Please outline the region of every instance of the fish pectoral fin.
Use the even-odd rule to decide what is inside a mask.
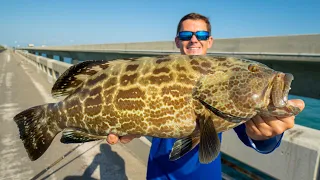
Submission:
[[[214,125],[214,118],[213,116],[209,116],[208,118],[200,120],[200,136],[199,155],[199,161],[202,163],[207,164],[213,161],[218,155],[220,151],[220,146],[221,146],[219,138]]]
[[[192,150],[200,141],[200,137],[198,136],[187,136],[189,137],[182,138],[177,140],[174,144],[172,148],[172,150],[170,154],[169,159],[172,161],[176,160],[180,158]]]
[[[94,141],[102,139],[106,139],[108,137],[92,135],[87,133],[80,130],[79,130],[68,128],[69,129],[65,129],[62,133],[62,136],[60,140],[60,142],[65,144],[74,143],[80,143]]]

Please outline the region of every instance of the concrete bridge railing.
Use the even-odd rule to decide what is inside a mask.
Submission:
[[[297,125],[292,129],[287,131],[284,136],[281,146],[271,154],[265,155],[260,154],[242,144],[235,134],[232,130],[223,133],[222,152],[263,172],[275,178],[287,180],[287,179],[294,180],[313,180],[320,179],[320,131],[302,126]],[[32,64],[36,66],[38,70],[45,72],[52,81],[53,82],[67,69],[72,65],[70,64],[20,51],[15,51],[23,56]],[[126,146],[141,159],[147,164],[148,156],[151,143],[144,138],[134,140],[127,145]]]
[[[249,37],[241,38],[219,39],[214,39],[213,47],[208,50],[208,55],[229,55],[256,60],[278,60],[301,61],[320,62],[320,34],[306,34],[304,35],[274,36],[264,37]],[[179,53],[179,50],[176,46],[174,40],[170,41],[143,42],[129,43],[97,44],[70,45],[66,46],[31,47],[22,47],[18,49],[26,50],[32,53],[39,52],[44,53],[51,56],[56,55],[79,60],[98,59],[104,59],[113,57],[109,54],[123,54],[120,56],[125,56],[126,54],[130,54],[130,56],[137,55],[154,55]]]
[[[281,53],[308,54],[320,54],[320,34],[304,34],[302,35],[274,36],[260,37],[254,37],[232,38],[224,39],[220,38],[214,39],[213,47],[209,49],[209,53],[220,52],[260,52],[277,53],[277,54]],[[144,50],[152,51],[165,52],[178,52],[174,40],[170,41],[142,42],[124,43],[102,44],[85,44],[81,45],[59,46],[41,47],[19,48],[21,49],[32,50],[36,49],[41,50],[51,49],[52,50],[65,50],[80,51],[84,50],[95,51],[107,50],[116,51],[138,51],[140,52]]]
[[[28,59],[30,63],[36,66],[38,70],[40,70],[46,73],[49,77],[53,79],[54,81],[58,79],[58,77],[70,67],[73,65],[68,63],[62,62],[52,59],[47,58],[20,51],[15,51],[22,55]]]

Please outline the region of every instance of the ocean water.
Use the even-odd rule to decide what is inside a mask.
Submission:
[[[320,100],[318,99],[311,98],[298,96],[293,95],[289,95],[289,99],[302,99],[305,103],[305,108],[300,114],[296,116],[295,120],[295,124],[301,125],[304,126],[311,128],[320,130]]]

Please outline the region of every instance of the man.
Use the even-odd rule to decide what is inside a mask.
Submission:
[[[190,179],[199,179],[203,180],[210,179],[221,179],[221,159],[220,155],[212,162],[208,164],[200,164],[198,157],[198,146],[184,156],[176,161],[169,161],[169,154],[176,139],[171,139],[153,138],[149,158],[147,173],[147,179],[157,180],[172,179],[181,179],[185,180]],[[271,153],[274,149],[278,147],[281,141],[284,131],[293,127],[294,125],[294,116],[286,118],[268,117],[255,116],[254,118],[234,129],[241,141],[247,146],[254,149],[260,153],[265,154]],[[192,55],[205,55],[213,43],[213,38],[211,35],[211,26],[208,18],[196,13],[192,13],[183,17],[178,24],[177,33],[175,40],[176,45],[180,50],[181,54]],[[301,100],[290,100],[289,103],[299,107],[302,111],[304,108],[304,102]],[[118,137],[114,135],[109,135],[107,140],[109,144],[114,144],[118,141]],[[123,143],[129,143],[135,136],[126,136],[119,139]],[[221,140],[221,133],[219,133],[220,142]]]

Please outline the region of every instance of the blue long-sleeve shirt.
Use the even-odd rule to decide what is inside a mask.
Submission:
[[[149,157],[147,172],[147,179],[152,180],[192,180],[196,179],[207,180],[217,180],[222,179],[221,168],[221,152],[215,160],[208,164],[200,164],[198,157],[198,152],[199,146],[197,146],[191,151],[179,159],[175,161],[169,161],[169,155],[171,150],[176,139],[172,138],[168,139],[158,138],[153,138],[151,147]],[[263,141],[255,141],[248,137],[245,130],[245,125],[243,124],[233,129],[237,134],[239,138],[245,145],[254,149],[260,153],[266,154],[270,153],[279,146],[282,138],[283,134],[277,136]],[[221,143],[221,132],[218,135]]]

